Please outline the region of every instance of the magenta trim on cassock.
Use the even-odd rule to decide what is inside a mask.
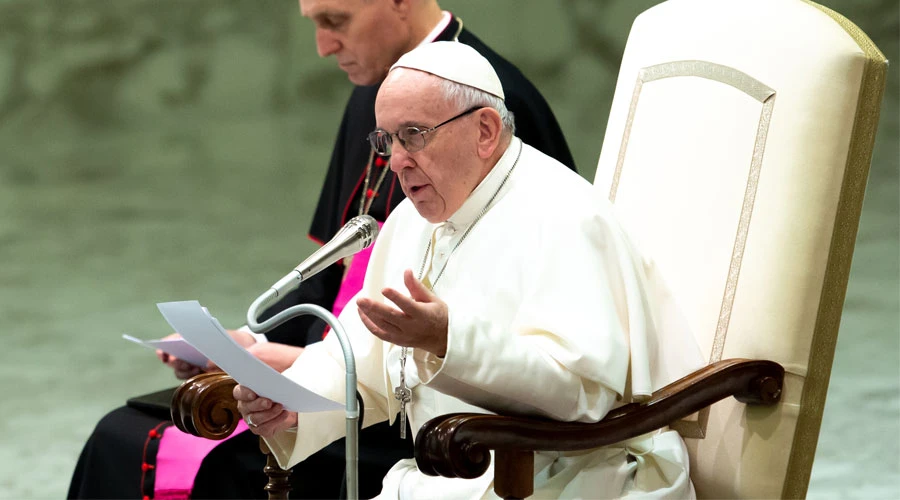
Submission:
[[[340,287],[333,306],[332,311],[335,316],[339,316],[342,311],[351,298],[359,292],[362,288],[367,267],[371,256],[372,246],[371,246],[353,255],[350,265],[345,275]],[[383,222],[378,221],[379,229],[383,226]]]
[[[156,459],[156,470],[154,488],[154,500],[189,500],[195,479],[203,460],[210,451],[224,441],[249,429],[242,418],[234,432],[223,440],[213,440],[197,437],[183,432],[172,426],[165,428],[159,446]]]

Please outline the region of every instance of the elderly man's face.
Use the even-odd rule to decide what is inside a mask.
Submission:
[[[419,214],[431,223],[444,222],[457,211],[484,176],[484,165],[478,161],[477,145],[479,112],[475,112],[453,121],[428,134],[423,150],[410,153],[394,138],[390,167],[398,176],[404,193],[413,203]],[[391,72],[380,88],[375,107],[377,126],[389,132],[395,132],[401,127],[414,126],[427,129],[464,111],[456,105],[445,100],[439,86],[440,79],[427,73],[399,67]]]
[[[410,48],[410,27],[393,6],[392,0],[299,0],[302,16],[312,19],[316,28],[316,41],[319,57],[335,56],[340,68],[347,73],[349,80],[356,85],[371,85],[380,82],[385,76],[391,65]]]

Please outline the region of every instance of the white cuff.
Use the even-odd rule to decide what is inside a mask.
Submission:
[[[248,333],[253,336],[257,344],[260,344],[268,342],[268,340],[265,334],[253,332],[246,324],[238,329],[238,331]]]

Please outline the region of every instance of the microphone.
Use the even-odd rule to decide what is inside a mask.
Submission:
[[[344,225],[333,238],[295,268],[295,271],[299,272],[301,282],[316,274],[332,264],[344,258],[352,255],[372,245],[376,239],[379,229],[377,222],[374,218],[368,215],[361,215],[353,218]]]
[[[329,266],[370,246],[374,243],[379,231],[378,223],[374,218],[368,215],[361,215],[353,218],[344,225],[333,238],[301,263],[291,272],[273,285],[277,297],[297,288],[300,284]]]
[[[380,231],[377,221],[369,215],[362,215],[353,218],[344,225],[333,238],[276,283],[253,302],[247,313],[247,325],[253,332],[262,333],[268,331],[298,314],[315,314],[321,318],[320,313],[306,311],[310,308],[319,308],[310,304],[298,305],[281,312],[260,324],[257,320],[258,316],[267,307],[275,303],[279,297],[299,287],[301,283],[339,260],[352,255],[372,245]],[[331,315],[325,311],[325,316]]]
[[[330,312],[324,308],[315,304],[297,304],[279,312],[261,323],[256,320],[263,310],[276,302],[278,297],[298,287],[301,283],[339,260],[352,255],[372,245],[380,231],[377,221],[369,215],[360,215],[347,222],[331,240],[298,265],[297,267],[254,300],[247,312],[247,325],[253,333],[264,333],[293,318],[305,315],[313,315],[326,322],[338,340],[344,356],[346,376],[346,476],[348,498],[358,498],[357,470],[358,466],[358,441],[359,423],[362,417],[357,398],[357,376],[355,360],[351,343],[339,320]]]

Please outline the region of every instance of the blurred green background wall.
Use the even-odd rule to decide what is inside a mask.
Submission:
[[[311,23],[301,17],[294,0],[0,0],[0,331],[2,335],[0,449],[0,498],[58,498],[64,495],[79,450],[98,419],[133,395],[175,385],[175,379],[148,352],[119,339],[124,332],[151,339],[170,333],[154,304],[161,301],[199,299],[226,325],[240,325],[251,299],[315,248],[305,236],[350,84],[332,62],[316,57]],[[900,494],[900,341],[898,272],[898,73],[892,65],[810,493],[812,498],[897,498]],[[544,93],[557,114],[583,176],[593,178],[619,61],[632,19],[656,0],[444,0],[441,5],[462,17],[468,27],[521,68]],[[866,30],[891,61],[898,59],[898,3],[891,0],[823,0]]]

